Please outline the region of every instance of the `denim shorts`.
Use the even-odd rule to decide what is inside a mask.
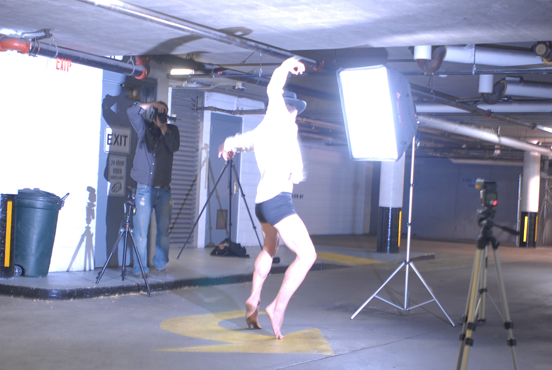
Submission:
[[[276,196],[262,203],[256,204],[255,209],[255,214],[261,223],[268,223],[273,226],[288,216],[296,214],[292,200],[292,193],[282,192]]]

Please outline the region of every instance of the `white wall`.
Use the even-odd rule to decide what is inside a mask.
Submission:
[[[101,70],[74,64],[66,71],[56,69],[56,60],[40,57],[31,57],[13,52],[2,52],[0,56],[0,65],[3,71],[0,86],[0,98],[3,110],[1,117],[0,170],[2,174],[0,182],[0,192],[16,194],[19,188],[37,188],[63,197],[66,193],[70,193],[59,215],[50,271],[85,270],[93,268],[93,253],[85,255],[93,246],[93,237],[80,239],[88,236],[86,226],[95,231],[95,219],[87,220],[87,211],[91,195],[95,191],[98,175],[98,158],[100,127],[102,75]]]
[[[346,146],[327,146],[322,142],[303,142],[301,146],[304,164],[307,171],[307,179],[294,187],[294,205],[298,214],[303,220],[311,235],[348,234],[362,234],[369,231],[365,230],[365,217],[370,217],[369,208],[365,206],[366,202],[370,202],[370,198],[366,199],[365,192],[367,168],[371,175],[371,164],[351,160]],[[365,216],[365,208],[369,209]]]

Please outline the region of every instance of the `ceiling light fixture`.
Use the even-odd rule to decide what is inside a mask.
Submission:
[[[173,76],[183,76],[192,75],[196,72],[195,71],[194,69],[186,68],[174,68],[170,70],[170,75]]]

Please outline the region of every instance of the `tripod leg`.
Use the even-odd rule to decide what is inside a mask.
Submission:
[[[472,270],[472,275],[470,287],[468,294],[468,297],[462,330],[460,337],[461,342],[457,364],[457,370],[461,369],[466,370],[469,351],[469,347],[473,345],[473,340],[471,337],[473,331],[475,331],[475,324],[474,320],[477,295],[478,291],[480,268],[482,261],[484,248],[479,248],[478,246],[474,260],[474,266]]]
[[[358,314],[373,298],[377,296],[377,295],[385,286],[400,270],[407,263],[403,261],[401,264],[390,276],[380,287],[370,298],[366,300],[360,308],[352,315],[351,319],[354,319]]]
[[[454,326],[455,326],[453,322],[450,318],[449,316],[443,308],[425,281],[415,266],[413,262],[409,262],[413,270],[416,274],[429,293],[442,311],[445,315],[453,327]]]
[[[126,256],[127,252],[128,238],[129,230],[127,229],[126,228],[124,232],[123,247],[122,266],[122,271],[121,273],[122,279],[124,282],[126,275]]]
[[[250,210],[247,203],[246,198],[241,185],[235,166],[232,163],[232,168],[235,174],[238,185],[243,199],[253,228],[258,241],[259,245],[262,251],[263,247],[262,244],[258,235],[256,226],[255,226],[253,218],[252,218]]]
[[[227,161],[225,166],[224,167],[215,183],[215,184],[208,197],[202,209],[193,225],[191,230],[182,248],[177,257],[178,260],[190,238],[205,209],[209,203],[210,199],[214,193],[218,184],[222,178],[223,174],[229,165],[231,161]]]
[[[139,254],[138,253],[132,231],[130,231],[131,240],[133,245],[133,249],[137,258],[144,281],[147,289],[148,294],[151,298],[151,291],[148,282],[147,276],[143,268],[142,262]]]
[[[102,269],[98,275],[96,280],[96,284],[98,284],[103,276],[104,273],[113,255],[116,248],[117,248],[124,231],[121,227],[118,236],[113,246],[109,256],[104,265]]]
[[[515,370],[517,370],[517,364],[515,352],[516,341],[513,335],[513,322],[511,321],[503,278],[502,273],[500,261],[498,252],[498,248],[493,248],[493,252],[495,261],[495,265],[497,273],[497,278],[499,283],[499,287],[500,295],[502,303],[504,315],[504,326],[507,331],[508,338],[507,343],[511,350],[514,367]]]
[[[486,320],[486,307],[487,285],[487,278],[488,256],[488,248],[485,248],[484,253],[484,262],[481,266],[482,271],[481,274],[481,282],[479,290],[481,303],[478,312],[478,321],[483,324]]]

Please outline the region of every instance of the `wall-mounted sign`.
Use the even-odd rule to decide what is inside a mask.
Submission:
[[[72,65],[72,61],[68,59],[58,58],[56,58],[56,69],[59,70],[69,72],[69,69]]]
[[[118,156],[110,155],[108,159],[108,173],[109,191],[108,195],[113,196],[125,196],[126,186],[126,165],[127,157],[123,156]]]
[[[104,151],[112,153],[119,153],[130,154],[130,148],[131,132],[129,128],[106,128],[104,144]]]

